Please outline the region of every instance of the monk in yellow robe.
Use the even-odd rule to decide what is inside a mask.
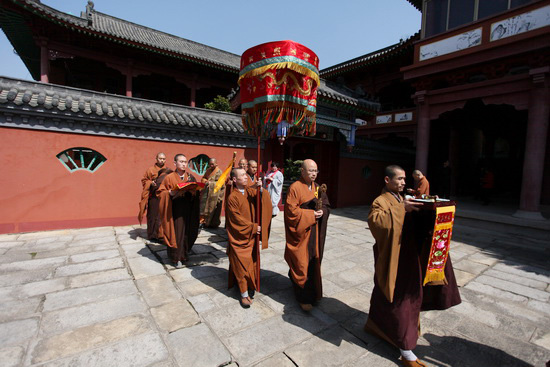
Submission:
[[[231,170],[231,178],[234,188],[228,198],[226,216],[226,225],[228,237],[228,245],[227,252],[230,263],[228,277],[229,289],[235,281],[239,287],[241,305],[246,308],[251,307],[253,295],[251,291],[256,290],[257,278],[259,274],[257,267],[257,256],[255,250],[256,235],[260,233],[262,250],[268,247],[267,227],[271,219],[271,200],[268,192],[262,189],[260,185],[248,186],[248,176],[245,170],[238,168]],[[261,200],[261,225],[257,225],[256,214],[256,197],[260,190]]]
[[[156,161],[154,165],[148,168],[141,179],[142,187],[142,192],[138,217],[140,224],[146,210],[147,224],[147,237],[150,241],[157,242],[161,241],[162,235],[159,234],[160,223],[159,212],[159,202],[155,194],[158,186],[155,180],[158,176],[158,172],[165,167],[166,155],[160,151],[156,157]]]
[[[419,232],[414,216],[422,204],[411,199],[406,199],[401,195],[405,185],[405,171],[398,165],[387,166],[385,172],[385,186],[381,195],[374,200],[368,218],[369,227],[376,242],[373,247],[375,263],[374,288],[371,297],[369,314],[365,330],[385,340],[400,349],[402,365],[418,367],[425,366],[412,351],[418,340],[420,328],[419,320],[420,310],[442,310],[460,303],[460,297],[449,256],[445,269],[446,284],[422,287],[422,272],[420,258],[421,242],[425,235]]]
[[[200,192],[196,188],[192,189],[179,189],[177,184],[184,183],[196,182],[195,177],[186,170],[187,166],[187,158],[182,154],[178,154],[174,157],[176,169],[174,172],[166,176],[157,193],[160,201],[159,208],[163,233],[163,241],[168,247],[168,255],[176,267],[181,267],[183,262],[188,259],[188,254],[198,235],[199,221],[200,197]]]
[[[308,158],[303,163],[301,170],[301,178],[290,186],[286,200],[284,211],[285,230],[286,238],[285,259],[290,268],[289,276],[294,288],[296,299],[304,311],[310,311],[314,303],[319,300],[322,296],[321,264],[323,256],[327,222],[330,212],[330,205],[326,194],[319,195],[319,185],[315,183],[318,171],[316,162]],[[318,210],[317,205],[318,199],[322,199],[322,206]]]
[[[215,186],[223,171],[218,166],[216,158],[211,158],[209,162],[209,167],[203,176],[201,180],[205,185],[205,187],[201,194],[201,216],[200,221],[202,226],[209,228],[217,228],[220,224],[220,218],[225,192],[225,184],[216,194],[214,191]]]

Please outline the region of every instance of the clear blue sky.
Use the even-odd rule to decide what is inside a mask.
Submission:
[[[303,44],[318,54],[322,69],[377,50],[409,37],[420,29],[421,15],[407,0],[320,0],[314,1],[292,0],[267,1],[257,0],[209,0],[205,1],[189,0],[94,0],[97,11],[240,55],[247,49],[261,43],[278,40],[290,39]],[[0,75],[26,79],[32,78],[6,38],[0,31]],[[42,3],[64,12],[78,16],[85,8],[87,0],[42,0]]]

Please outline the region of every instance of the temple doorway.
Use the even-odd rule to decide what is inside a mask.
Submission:
[[[453,197],[466,198],[483,201],[487,184],[491,187],[491,201],[515,205],[519,203],[522,179],[527,121],[527,110],[518,111],[512,105],[486,105],[479,99],[467,101],[463,108],[443,113],[431,123],[429,163],[428,169],[433,193],[437,194],[445,191],[445,180],[450,180],[450,192]],[[443,168],[445,160],[450,162],[450,173]]]

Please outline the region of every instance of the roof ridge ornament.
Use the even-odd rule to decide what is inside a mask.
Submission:
[[[93,17],[92,19],[94,8],[94,2],[92,1],[88,1],[86,7],[85,11],[81,16],[84,18],[88,21],[88,25],[91,26],[93,21]]]

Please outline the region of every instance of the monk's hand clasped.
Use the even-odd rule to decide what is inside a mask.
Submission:
[[[410,199],[405,199],[404,202],[404,204],[406,212],[418,211],[420,209],[419,207],[423,205],[423,204],[419,202],[415,202],[414,200]]]
[[[316,219],[318,219],[322,217],[323,215],[323,211],[321,210],[315,210],[314,213]]]
[[[261,226],[258,226],[257,229],[257,234],[261,234]]]

